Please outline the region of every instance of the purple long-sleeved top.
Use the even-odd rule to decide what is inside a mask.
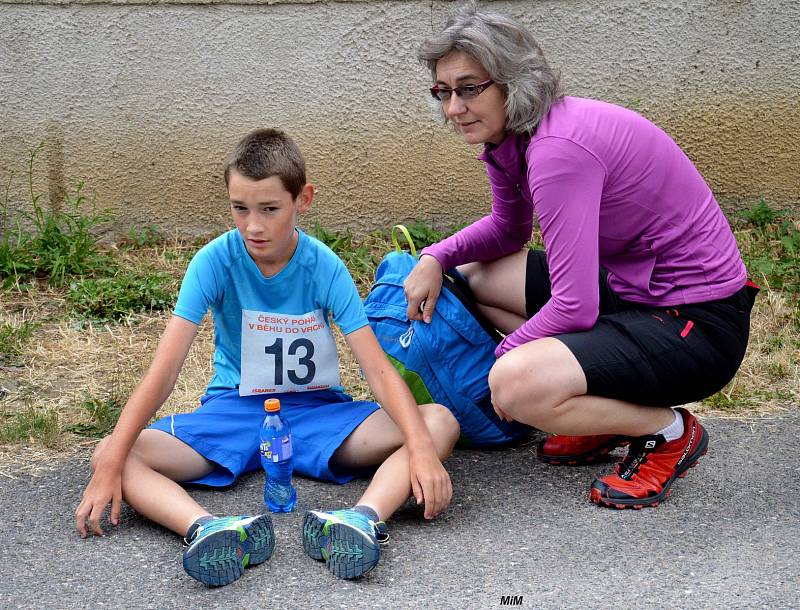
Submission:
[[[599,316],[599,267],[607,268],[609,285],[622,299],[650,305],[667,306],[708,301],[728,297],[745,285],[746,271],[729,225],[707,184],[687,156],[665,132],[637,113],[608,103],[567,96],[551,108],[532,136],[508,135],[499,146],[487,144],[480,159],[486,162],[493,195],[492,213],[446,239],[421,251],[435,257],[445,269],[471,261],[490,261],[517,251],[530,239],[535,212],[542,233],[551,280],[551,299],[532,317],[498,346],[497,357],[513,348],[539,338],[590,329]]]

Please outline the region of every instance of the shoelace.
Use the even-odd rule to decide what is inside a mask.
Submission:
[[[636,474],[636,481],[639,485],[657,489],[676,473],[672,460],[667,459],[663,460],[649,459],[649,455],[666,441],[657,442],[655,447],[647,448],[640,438],[622,463],[617,465],[616,473],[621,479],[629,481],[633,480]],[[641,468],[646,464],[647,468]],[[649,438],[658,441],[657,439]]]
[[[659,440],[658,436],[649,436],[645,437],[640,437],[631,442],[628,453],[620,464],[619,462],[615,469],[616,474],[623,480],[631,480],[634,475],[638,473],[641,467],[648,462],[648,456],[659,446],[665,442],[662,436]]]
[[[390,537],[386,523],[383,521],[376,522],[370,521],[370,525],[372,526],[375,537],[378,543],[383,545],[388,543]]]
[[[184,536],[183,541],[186,546],[190,545],[202,535],[207,535],[217,531],[225,529],[231,525],[229,524],[247,517],[228,517],[226,518],[216,518],[212,521],[197,527],[189,538],[185,537]]]
[[[616,469],[616,473],[622,480],[630,480],[636,474],[637,474],[641,466],[647,462],[647,453],[642,453],[631,458],[630,454],[620,463],[617,464]]]
[[[331,514],[337,517],[346,523],[357,527],[363,531],[365,525],[368,527],[374,537],[379,544],[384,544],[388,543],[389,539],[388,527],[384,521],[374,521],[357,511],[347,510],[335,511]]]

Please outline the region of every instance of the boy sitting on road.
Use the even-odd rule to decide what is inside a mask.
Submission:
[[[213,517],[178,483],[191,483],[219,487],[230,485],[240,474],[260,468],[259,433],[265,397],[279,398],[293,434],[295,472],[311,477],[345,484],[365,468],[379,466],[368,488],[352,509],[306,513],[303,530],[304,551],[340,578],[354,578],[374,568],[380,557],[379,543],[389,538],[383,521],[412,495],[425,506],[424,518],[433,518],[448,506],[452,493],[450,478],[440,462],[450,454],[459,434],[459,425],[447,409],[435,403],[418,407],[404,382],[389,363],[370,328],[353,280],[341,260],[328,248],[296,227],[299,214],[309,211],[316,189],[306,182],[304,158],[295,143],[281,131],[266,129],[252,132],[239,142],[225,164],[225,176],[235,227],[201,248],[188,266],[173,314],[160,340],[151,366],[129,399],[112,434],[99,444],[92,458],[93,474],[75,514],[79,535],[104,535],[99,523],[109,502],[111,523],[118,524],[122,499],[143,515],[186,538],[183,566],[190,576],[208,585],[225,585],[241,577],[244,568],[267,560],[275,549],[270,515]],[[142,430],[171,393],[200,323],[210,307],[215,325],[214,374],[195,412],[162,418]],[[379,404],[353,400],[340,387],[337,351],[328,321],[331,314],[343,332]]]

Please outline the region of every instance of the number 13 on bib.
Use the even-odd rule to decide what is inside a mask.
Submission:
[[[239,392],[241,396],[268,393],[321,390],[340,385],[338,356],[334,339],[330,328],[326,323],[322,309],[300,315],[242,310],[241,353],[241,376]]]

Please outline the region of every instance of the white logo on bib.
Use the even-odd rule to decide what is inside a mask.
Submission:
[[[340,385],[338,356],[334,339],[321,309],[301,315],[294,315],[242,310],[241,353],[241,376],[239,392],[241,396],[268,393],[318,390]]]

